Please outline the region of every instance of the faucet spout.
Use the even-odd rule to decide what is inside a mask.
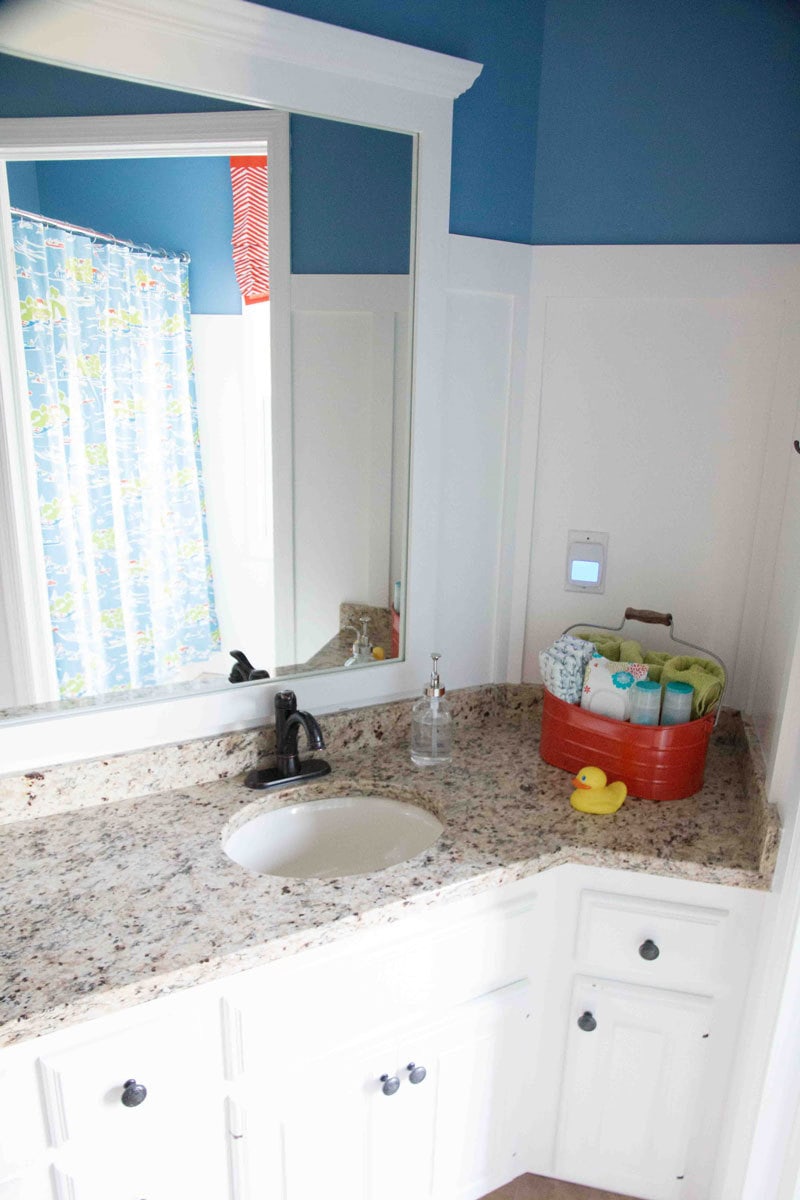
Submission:
[[[298,710],[295,693],[286,689],[275,696],[276,767],[266,769],[257,769],[248,773],[244,781],[248,787],[263,788],[281,785],[285,786],[326,774],[330,771],[330,765],[322,760],[301,761],[298,751],[298,736],[302,728],[305,732],[309,750],[318,750],[324,748],[325,742],[319,723],[310,713]]]
[[[300,761],[298,753],[298,736],[301,729],[305,730],[309,750],[321,750],[325,744],[321,729],[315,718],[308,712],[296,710],[288,714],[283,723],[281,736],[279,737],[276,730],[276,749],[277,765],[288,776],[297,775],[300,771]]]

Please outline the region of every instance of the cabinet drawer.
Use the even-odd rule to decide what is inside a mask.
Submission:
[[[576,950],[576,957],[581,969],[591,969],[612,976],[629,976],[649,982],[698,990],[713,987],[725,978],[725,944],[728,936],[729,912],[723,909],[686,905],[585,890],[581,898]]]
[[[452,922],[431,937],[429,950],[431,990],[430,999],[441,1005],[461,1004],[531,976],[537,958],[535,896],[529,895],[524,898],[511,901],[479,915]]]
[[[432,926],[405,938],[394,937],[388,947],[364,949],[355,946],[312,960],[273,964],[268,978],[259,974],[230,988],[223,1004],[227,1075],[232,1079],[253,1066],[300,1054],[306,1057],[362,1038],[365,1028],[379,1029],[408,1019],[414,1013],[435,1011],[461,1004],[530,976],[535,957],[534,898],[529,896],[479,914]]]
[[[203,1014],[186,1014],[179,1020],[148,1020],[102,1036],[89,1037],[60,1050],[40,1055],[38,1062],[50,1144],[55,1148],[77,1144],[100,1146],[110,1143],[139,1151],[166,1134],[179,1137],[207,1109],[210,1097],[222,1081],[221,1048],[218,1027]],[[130,1108],[122,1100],[125,1083],[131,1079],[148,1090],[144,1101]]]

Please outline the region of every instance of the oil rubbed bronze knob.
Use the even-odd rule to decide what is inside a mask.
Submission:
[[[147,1094],[147,1089],[144,1085],[139,1083],[134,1079],[130,1079],[125,1082],[121,1098],[121,1101],[124,1106],[131,1108],[136,1107],[142,1104],[146,1098]]]
[[[385,1074],[380,1077],[382,1085],[382,1091],[385,1096],[392,1096],[397,1092],[400,1086],[400,1079],[396,1076],[391,1076]]]
[[[654,961],[659,957],[660,953],[659,947],[650,939],[646,939],[639,948],[639,955],[644,959],[648,961]]]
[[[577,1024],[582,1031],[588,1032],[595,1031],[597,1024],[596,1020],[591,1012],[586,1011],[579,1018]]]

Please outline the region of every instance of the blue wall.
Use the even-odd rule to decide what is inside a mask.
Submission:
[[[409,272],[412,186],[412,138],[406,135],[294,115],[291,120],[292,208],[292,270],[297,273],[370,273],[405,274]]]
[[[34,213],[41,213],[40,201],[38,185],[37,164],[33,162],[16,162],[7,164],[7,169],[10,197],[12,205]]]
[[[450,229],[452,233],[518,242],[532,242],[532,196],[536,147],[537,109],[543,28],[546,0],[273,0],[268,6],[299,15],[483,63],[483,70],[472,88],[456,101],[454,109]]]
[[[800,7],[796,0],[273,0],[274,7],[485,63],[476,85],[455,104],[451,228],[453,232],[520,242],[735,242],[800,241]],[[31,64],[0,62],[0,112],[7,116],[134,111],[202,111],[231,105]]]
[[[540,243],[800,242],[800,5],[794,0],[549,0],[545,24],[533,212],[534,241]]]

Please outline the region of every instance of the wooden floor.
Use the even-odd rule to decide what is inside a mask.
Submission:
[[[530,1174],[525,1174],[509,1184],[485,1197],[484,1200],[630,1200],[612,1193]]]

